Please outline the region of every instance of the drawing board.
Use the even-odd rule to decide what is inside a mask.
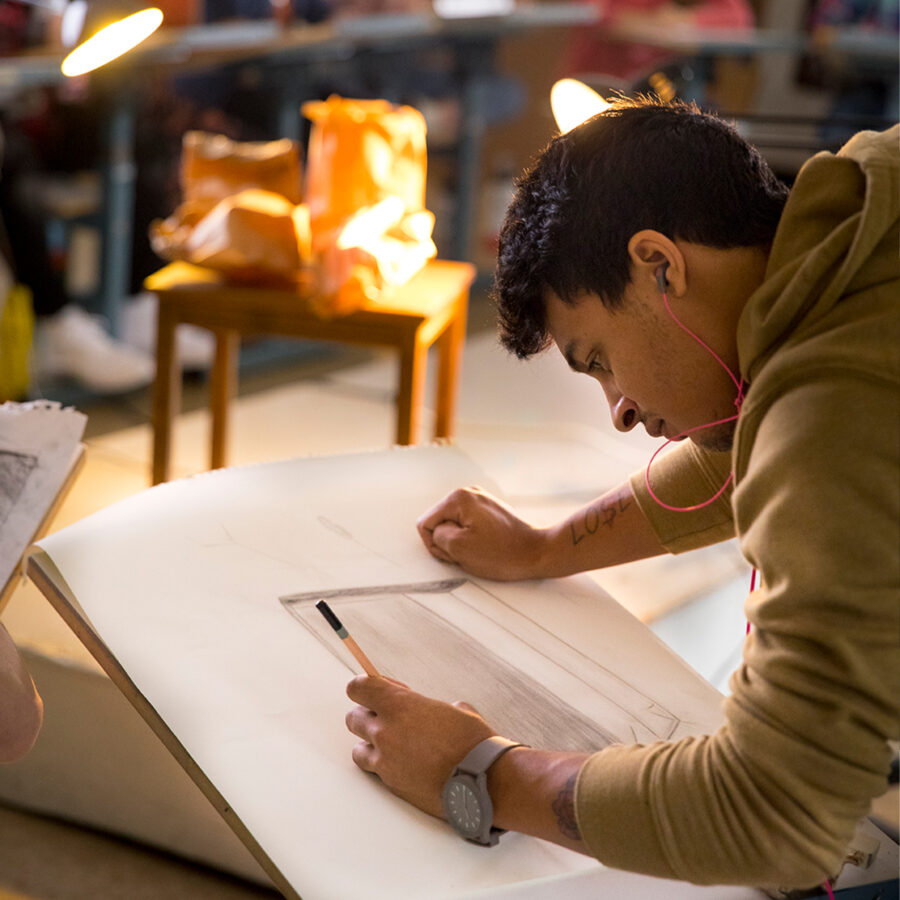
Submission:
[[[56,572],[38,582],[66,616],[76,612],[82,638],[287,894],[309,899],[511,896],[547,883],[579,883],[599,892],[610,874],[588,858],[522,835],[509,834],[491,851],[463,842],[445,825],[395,798],[349,758],[355,739],[344,727],[346,681],[358,670],[309,612],[315,598],[326,597],[376,664],[427,694],[472,702],[505,734],[526,736],[534,746],[600,748],[612,741],[646,740],[709,731],[721,722],[720,695],[587,577],[505,585],[463,576],[459,569],[429,557],[414,528],[416,518],[452,488],[475,482],[491,487],[486,475],[457,449],[430,447],[282,462],[214,472],[152,488],[47,537],[39,545]],[[634,897],[653,896],[659,882],[631,875]]]
[[[22,557],[30,543],[39,536],[57,509],[83,462],[84,450],[80,443],[87,417],[75,410],[50,401],[34,401],[27,403],[6,402],[0,405],[0,611],[14,586],[16,573]]]

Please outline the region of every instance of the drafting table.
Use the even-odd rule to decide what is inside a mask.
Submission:
[[[469,577],[427,555],[411,523],[425,505],[460,484],[486,480],[469,459],[453,448],[421,447],[343,456],[302,459],[214,472],[154,487],[44,539],[28,573],[288,898],[412,898],[425,896],[500,898],[610,897],[757,900],[764,895],[747,888],[700,888],[612,871],[585,857],[522,834],[509,834],[491,851],[463,842],[443,823],[405,804],[352,764],[349,752],[355,739],[344,729],[345,684],[355,670],[309,610],[315,598],[326,597],[382,670],[447,701],[462,693],[505,731],[535,745],[599,748],[613,741],[648,741],[711,731],[721,722],[720,695],[587,578],[507,585]]]
[[[401,802],[353,765],[349,752],[354,739],[344,728],[345,686],[353,671],[305,618],[310,594],[325,595],[387,673],[411,675],[431,693],[454,700],[459,678],[467,698],[536,744],[552,742],[546,731],[569,719],[573,745],[602,746],[617,736],[625,740],[671,737],[716,727],[721,717],[720,696],[594,584],[578,579],[535,585],[500,585],[467,578],[426,554],[411,523],[424,505],[458,484],[485,479],[466,457],[452,448],[423,447],[357,455],[303,459],[214,472],[152,488],[45,538],[28,573],[288,898],[419,898],[437,883],[445,896],[545,897],[562,888],[568,897],[627,881],[629,896],[658,896],[659,882],[605,870],[586,857],[523,835],[510,834],[492,852],[464,843],[443,823]],[[427,653],[446,655],[427,666],[374,640],[413,627]],[[761,896],[751,890],[717,891],[705,896],[743,900]],[[354,848],[352,865],[333,866],[342,843]],[[519,716],[505,705],[502,690],[523,710]],[[403,867],[397,867],[396,848],[402,848]]]

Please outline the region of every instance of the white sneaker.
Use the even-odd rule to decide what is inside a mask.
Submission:
[[[125,342],[145,352],[155,355],[158,300],[154,293],[142,293],[132,298],[122,305],[120,312],[121,335]],[[186,324],[181,324],[176,328],[175,351],[182,368],[188,371],[205,371],[211,367],[215,352],[215,339],[212,333],[206,329]]]
[[[126,392],[146,386],[154,380],[156,366],[154,359],[147,354],[113,339],[104,329],[101,318],[90,314],[76,305],[68,304],[59,313],[38,321],[35,334],[33,362],[36,378],[63,376],[74,379],[90,391],[101,394]]]

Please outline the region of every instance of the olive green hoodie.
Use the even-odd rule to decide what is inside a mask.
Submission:
[[[713,505],[689,514],[662,509],[649,495],[641,472],[631,480],[638,501],[666,548],[677,553],[737,534],[745,557],[758,569],[763,583],[744,604],[752,628],[725,704],[725,725],[714,735],[671,743],[609,748],[590,757],[579,774],[575,807],[583,838],[599,860],[616,867],[701,883],[742,883],[770,887],[811,887],[838,871],[858,819],[867,814],[871,799],[884,792],[891,756],[888,740],[900,736],[900,281],[898,210],[900,203],[900,127],[882,134],[860,133],[837,154],[819,153],[800,171],[778,227],[761,287],[748,299],[736,335],[742,375],[749,382],[731,454],[706,453],[687,441],[668,453],[653,470],[654,491],[673,505],[690,505],[711,496],[734,468],[735,489]]]

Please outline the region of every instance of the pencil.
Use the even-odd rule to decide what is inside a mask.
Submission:
[[[316,601],[315,606],[334,630],[360,664],[367,675],[381,677],[379,672],[358,645],[324,599]]]

